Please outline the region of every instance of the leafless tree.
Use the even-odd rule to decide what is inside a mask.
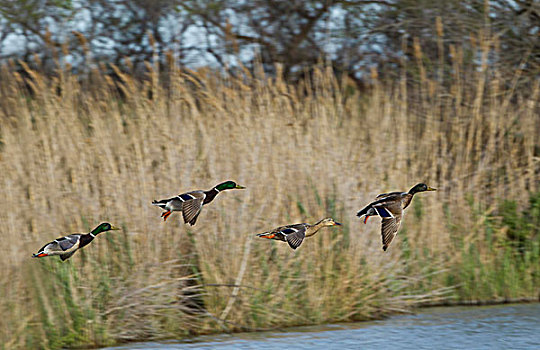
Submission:
[[[451,69],[451,47],[462,47],[465,60],[473,66],[477,59],[477,42],[481,35],[492,38],[494,50],[488,62],[510,73],[519,67],[527,78],[536,77],[540,72],[540,2],[532,0],[447,0],[441,1],[419,0],[320,0],[300,1],[264,0],[245,1],[219,0],[82,0],[75,3],[69,0],[0,0],[0,58],[19,57],[27,60],[36,53],[45,61],[51,62],[64,51],[69,53],[68,61],[76,68],[88,66],[88,60],[121,64],[124,58],[129,58],[136,70],[145,61],[163,61],[167,51],[179,64],[198,66],[204,65],[233,67],[240,62],[249,67],[259,58],[267,72],[273,72],[276,63],[281,63],[285,77],[292,79],[301,76],[305,67],[311,67],[323,58],[336,70],[361,81],[370,67],[376,67],[383,76],[391,77],[403,61],[414,60],[414,41],[422,47],[422,59],[429,73],[440,74]]]

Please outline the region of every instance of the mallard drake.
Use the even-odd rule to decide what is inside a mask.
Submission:
[[[382,237],[383,249],[385,252],[391,242],[396,235],[400,225],[404,209],[408,207],[411,202],[413,197],[416,193],[428,191],[436,191],[436,189],[430,187],[423,183],[419,183],[412,188],[407,192],[398,192],[384,193],[377,196],[377,199],[358,212],[356,216],[360,217],[365,216],[364,223],[365,224],[370,216],[380,216],[382,219]]]
[[[173,211],[182,211],[184,222],[193,225],[195,224],[203,205],[210,203],[221,191],[233,189],[244,189],[245,187],[238,185],[233,181],[226,181],[215,186],[211,189],[207,191],[199,190],[189,192],[181,194],[175,197],[152,202],[152,204],[157,206],[165,210],[161,215],[165,221],[171,215]]]
[[[331,226],[342,225],[331,218],[325,218],[313,225],[304,223],[288,225],[279,227],[273,230],[257,234],[258,237],[283,241],[288,243],[292,249],[297,249],[303,241],[305,237],[313,236],[316,233],[322,228]]]
[[[69,258],[78,250],[91,243],[98,234],[112,230],[120,230],[119,228],[115,227],[108,223],[102,223],[89,233],[85,234],[71,234],[57,239],[45,245],[35,254],[33,254],[33,258],[38,258],[55,255],[59,255],[61,260],[63,261]]]

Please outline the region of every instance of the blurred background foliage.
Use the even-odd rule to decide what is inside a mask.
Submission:
[[[29,62],[32,55],[38,55],[50,70],[54,68],[54,60],[59,57],[79,71],[96,62],[109,63],[125,68],[125,58],[130,61],[138,72],[144,72],[144,61],[165,62],[167,53],[171,54],[179,65],[193,68],[202,66],[221,67],[252,67],[259,58],[266,72],[273,72],[276,61],[282,64],[284,78],[297,79],[323,57],[336,71],[348,75],[360,85],[365,84],[371,68],[376,68],[381,75],[394,77],[402,60],[414,61],[415,54],[413,42],[422,47],[422,58],[429,74],[440,79],[452,69],[450,62],[458,55],[465,64],[480,61],[479,49],[484,37],[494,38],[499,49],[484,62],[497,68],[500,73],[510,75],[517,68],[522,70],[521,80],[528,81],[540,74],[540,3],[532,0],[447,0],[443,1],[405,0],[281,1],[137,0],[133,1],[117,0],[0,0],[0,59],[19,58]],[[437,65],[438,70],[428,69]]]

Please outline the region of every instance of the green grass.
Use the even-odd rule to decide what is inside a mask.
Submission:
[[[455,249],[461,253],[462,257],[460,263],[453,265],[446,277],[447,285],[456,285],[456,298],[461,301],[468,302],[509,301],[538,297],[540,282],[540,237],[538,224],[540,219],[540,192],[531,194],[528,205],[519,210],[516,201],[503,200],[498,203],[496,210],[488,214],[478,212],[474,215],[482,220],[482,224],[469,233],[475,237],[471,242],[463,242],[463,236],[457,237],[454,241]],[[471,205],[470,210],[474,213],[474,205]]]

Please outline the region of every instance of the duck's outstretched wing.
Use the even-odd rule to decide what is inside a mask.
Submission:
[[[60,255],[60,259],[63,261],[64,261],[69,258],[74,254],[75,254],[76,250],[75,250],[65,254]]]
[[[190,225],[194,225],[202,208],[204,200],[206,195],[203,191],[193,191],[178,196],[183,199],[182,208],[182,212],[185,223],[189,223]]]
[[[400,203],[397,203],[392,205],[375,207],[382,219],[381,222],[382,225],[381,230],[383,250],[386,251],[391,242],[395,237],[400,226],[401,221],[403,213]]]
[[[306,224],[298,224],[294,225],[290,225],[284,228],[280,231],[284,236],[286,241],[292,249],[297,249],[302,243],[305,237],[306,228]]]
[[[74,248],[76,245],[78,246],[80,239],[81,235],[79,234],[72,234],[58,239],[57,239],[53,242],[57,242],[60,247],[63,251],[67,251]]]

